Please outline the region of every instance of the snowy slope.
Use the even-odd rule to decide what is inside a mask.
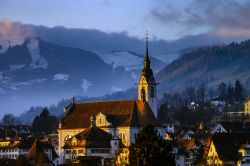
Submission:
[[[143,65],[142,63],[144,58],[136,56],[127,52],[115,52],[113,53],[107,54],[103,54],[99,55],[104,61],[104,62],[113,66],[113,68],[122,67],[124,67],[126,71],[129,71],[138,69],[142,69]]]
[[[129,71],[133,73],[134,70],[140,71],[143,67],[144,56],[133,53],[127,52],[123,52],[119,51],[121,52],[114,52],[107,54],[98,54],[103,60],[104,62],[113,66],[113,68],[122,67],[127,71]],[[153,57],[150,57],[152,66],[155,72],[159,71],[161,68],[165,66],[165,63],[160,60]]]

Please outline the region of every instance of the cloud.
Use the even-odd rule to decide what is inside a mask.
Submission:
[[[69,79],[69,75],[68,74],[58,73],[53,76],[53,80],[58,81],[58,80],[67,81]]]
[[[229,29],[231,28],[223,28],[216,30],[212,32],[210,33],[212,33],[219,36],[250,36],[250,27],[249,29],[239,28]]]
[[[207,1],[201,0],[193,0],[182,8],[178,8],[165,3],[160,3],[152,9],[150,13],[153,18],[159,21],[168,25],[171,24],[176,24],[183,27],[184,31],[196,31],[201,28],[205,29],[209,31],[210,30],[221,29],[217,34],[231,34],[228,32],[232,31],[232,33],[236,35],[240,34],[244,35],[245,34],[249,34],[250,22],[249,20],[250,16],[250,2],[245,1],[227,0],[211,0]]]
[[[82,83],[81,86],[83,90],[83,92],[87,92],[90,86],[92,86],[91,82],[86,79],[82,79]]]
[[[19,45],[23,43],[25,39],[33,36],[33,32],[31,27],[27,26],[22,26],[24,25],[18,22],[13,22],[7,19],[2,19],[4,20],[0,20],[0,40],[3,41],[8,41],[10,46],[12,46]]]

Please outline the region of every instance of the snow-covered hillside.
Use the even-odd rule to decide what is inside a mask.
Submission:
[[[104,62],[113,66],[113,68],[122,67],[126,70],[126,71],[131,72],[132,76],[134,73],[134,71],[140,71],[143,67],[144,55],[139,55],[134,53],[126,52],[118,51],[120,52],[115,52],[103,54],[97,53],[103,60]],[[155,72],[159,71],[161,68],[165,66],[165,63],[158,59],[154,57],[150,57],[152,66]],[[133,76],[132,77],[133,79]]]
[[[143,65],[143,58],[141,57],[136,56],[127,52],[112,52],[114,53],[106,54],[100,54],[99,56],[103,59],[105,63],[110,64],[115,68],[120,67],[124,67],[126,71],[128,71],[142,69]]]

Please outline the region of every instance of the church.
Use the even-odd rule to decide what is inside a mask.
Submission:
[[[153,72],[150,66],[150,61],[148,47],[148,37],[146,37],[146,53],[144,61],[144,67],[142,70],[140,78],[137,86],[138,90],[138,100],[105,101],[82,103],[78,103],[74,101],[64,108],[64,114],[59,125],[58,131],[59,141],[59,157],[60,163],[65,163],[67,159],[66,156],[67,148],[73,148],[73,143],[75,140],[75,146],[79,149],[75,151],[76,156],[78,151],[82,153],[77,155],[90,156],[100,156],[104,157],[109,152],[110,156],[114,156],[115,151],[113,150],[118,148],[113,146],[117,139],[121,140],[122,144],[127,148],[136,138],[141,129],[148,124],[152,124],[157,127],[160,134],[164,138],[166,133],[165,129],[157,120],[157,84],[155,80]],[[103,149],[101,149],[102,145],[99,147],[95,146],[95,149],[91,149],[93,141],[89,139],[90,135],[98,137],[102,135],[110,141],[110,144],[106,142],[107,146]],[[111,146],[111,150],[106,149]],[[78,145],[79,142],[83,142],[82,143]]]

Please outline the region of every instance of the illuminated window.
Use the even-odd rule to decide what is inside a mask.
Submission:
[[[64,140],[64,142],[65,142],[73,136],[71,135],[67,135]]]

